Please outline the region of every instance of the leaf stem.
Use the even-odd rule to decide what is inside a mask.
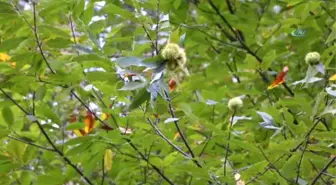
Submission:
[[[235,109],[231,117],[230,123],[228,131],[228,136],[227,140],[226,151],[224,161],[223,167],[224,169],[224,178],[226,175],[226,165],[229,151],[230,145],[231,133],[231,129],[233,124],[233,120],[236,113],[236,109]]]

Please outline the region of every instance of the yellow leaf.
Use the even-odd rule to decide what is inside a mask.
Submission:
[[[9,60],[10,60],[11,57],[6,53],[0,53],[0,61],[4,61],[5,62]]]
[[[71,41],[77,43],[79,42],[79,38],[77,36],[75,40],[72,36]]]
[[[11,62],[10,65],[13,69],[14,68],[16,67],[16,62]]]
[[[175,142],[179,137],[180,139],[180,135],[179,132],[176,132],[173,139]]]
[[[336,81],[336,74],[332,75],[329,79],[329,81]]]
[[[106,171],[108,171],[112,169],[112,159],[113,155],[112,150],[108,149],[105,150],[104,159],[104,167]]]
[[[107,113],[102,113],[100,117],[101,120],[104,121],[108,119],[109,118],[109,114]]]

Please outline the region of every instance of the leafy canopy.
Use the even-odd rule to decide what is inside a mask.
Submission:
[[[331,0],[321,1],[289,0],[130,0],[117,1],[77,0],[0,0],[0,139],[0,184],[32,184],[55,185],[71,183],[90,184],[190,184],[196,185],[215,184],[335,184],[335,167],[336,93],[336,67],[335,63],[336,43],[335,2]]]

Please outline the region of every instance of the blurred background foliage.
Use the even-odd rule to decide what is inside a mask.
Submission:
[[[0,118],[0,184],[39,184],[44,185],[75,184],[191,184],[195,185],[214,184],[336,184],[335,154],[336,106],[335,64],[336,38],[336,2],[331,0],[105,0],[0,0]],[[179,44],[187,55],[185,68],[165,69],[166,62],[159,55],[168,41]],[[321,58],[319,65],[308,65],[305,61],[306,54],[313,51],[320,52]],[[288,69],[285,82],[272,89],[267,89],[286,65]],[[239,96],[243,101],[243,107],[235,112],[228,108],[228,100]]]

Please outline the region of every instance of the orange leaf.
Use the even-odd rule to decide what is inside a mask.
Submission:
[[[179,132],[178,131],[174,136],[173,140],[175,141],[176,140],[181,137],[180,136]]]
[[[170,92],[174,91],[176,87],[176,81],[172,79],[170,79],[168,83],[168,85]]]
[[[94,121],[94,115],[90,112],[88,110],[86,116],[84,120],[85,126],[85,133],[89,133],[93,128],[94,124],[95,119]]]
[[[272,89],[280,85],[285,82],[285,78],[287,73],[289,69],[288,66],[285,66],[282,71],[278,74],[272,84],[270,86],[269,85],[267,89],[270,90],[268,89]]]
[[[11,62],[10,65],[13,69],[14,68],[16,67],[16,62]]]

